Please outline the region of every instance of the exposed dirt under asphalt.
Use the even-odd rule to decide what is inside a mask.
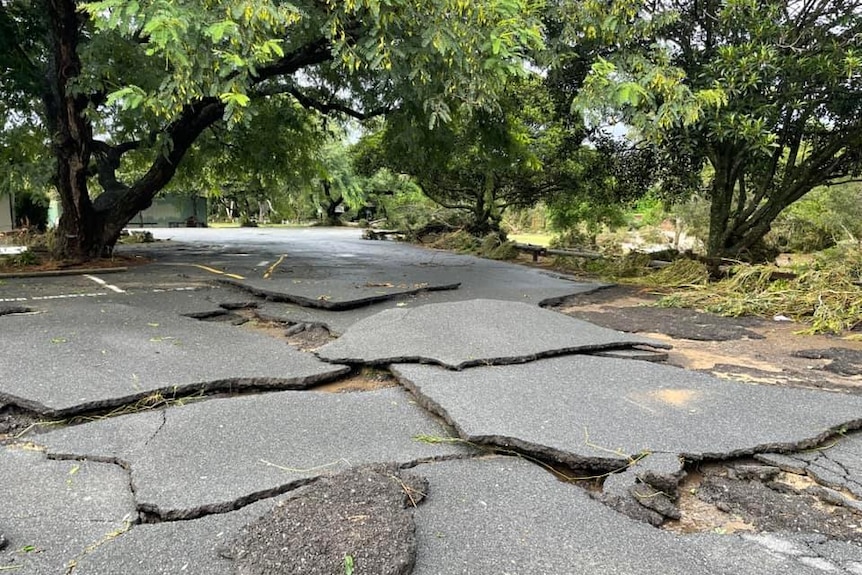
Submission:
[[[753,384],[815,388],[855,394],[862,394],[862,341],[837,336],[799,335],[801,325],[756,318],[726,318],[696,311],[652,307],[659,296],[640,288],[618,286],[567,299],[557,309],[563,313],[607,327],[638,332],[671,344],[667,363],[688,369],[702,371],[720,377]],[[845,492],[836,497],[834,492],[819,485],[810,477],[745,460],[691,463],[686,467],[687,475],[680,487],[677,505],[682,514],[680,520],[667,520],[662,527],[680,533],[716,531],[726,533],[741,531],[819,532],[834,539],[862,542],[862,504],[853,495]]]
[[[781,322],[757,318],[727,318],[691,310],[652,307],[659,297],[646,289],[623,286],[618,286],[570,298],[557,308],[560,312],[606,327],[640,333],[671,344],[673,348],[668,353],[667,363],[688,369],[704,371],[720,377],[754,383],[839,390],[851,393],[862,393],[862,375],[850,375],[854,369],[862,369],[862,342],[835,336],[797,334],[804,326],[791,322]],[[837,362],[843,369],[832,369]]]

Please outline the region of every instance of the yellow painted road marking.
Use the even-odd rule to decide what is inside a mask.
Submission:
[[[235,279],[243,280],[245,277],[240,275],[229,273],[209,267],[204,265],[196,264],[187,264],[192,266],[215,274],[222,275]]]
[[[277,261],[268,268],[263,275],[263,279],[270,279],[270,278],[275,270],[284,260],[287,257],[285,253],[279,257]]]

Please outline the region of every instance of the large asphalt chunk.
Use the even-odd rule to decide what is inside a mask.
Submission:
[[[481,460],[453,461],[420,466],[416,471],[428,479],[429,495],[414,513],[418,546],[414,575],[439,575],[501,573],[522,574],[555,573],[610,573],[621,575],[662,573],[670,575],[747,573],[760,575],[792,573],[811,574],[824,572],[804,561],[816,558],[813,551],[801,552],[794,555],[774,552],[757,541],[734,536],[714,534],[694,537],[678,536],[629,519],[594,500],[583,490],[560,481],[540,467],[516,458],[492,458]],[[839,569],[849,565],[834,557],[830,565]]]
[[[457,373],[426,365],[397,365],[392,369],[425,405],[451,422],[465,440],[522,449],[531,453],[575,465],[597,465],[609,468],[630,462],[630,458],[646,452],[664,452],[689,458],[721,458],[753,453],[810,446],[845,426],[856,427],[862,422],[862,397],[810,390],[748,385],[653,363],[576,355],[511,366],[477,367]]]
[[[271,511],[244,527],[229,549],[229,554],[236,562],[236,572],[243,575],[265,575],[278,573],[284,575],[329,575],[354,569],[356,574],[393,575],[409,575],[415,560],[416,543],[411,509],[419,503],[426,494],[427,486],[419,476],[391,465],[376,465],[354,468],[332,476],[321,478],[297,494],[281,502]]]
[[[38,436],[50,455],[91,459],[117,459],[129,467],[139,508],[163,519],[185,519],[209,513],[230,511],[250,502],[295,488],[318,476],[361,464],[384,462],[404,463],[471,453],[467,448],[452,444],[431,444],[416,437],[446,435],[446,430],[413,402],[410,395],[397,387],[371,392],[340,394],[286,391],[262,395],[208,400],[164,411],[164,422],[150,438],[141,440],[157,423],[152,412],[106,419]],[[127,429],[140,429],[133,433],[123,434]]]
[[[435,363],[456,369],[477,365],[517,363],[559,354],[631,347],[642,344],[666,348],[662,343],[600,327],[525,303],[480,299],[468,301],[425,305],[414,308],[389,309],[355,323],[341,338],[322,347],[316,353],[327,362],[381,364],[401,362]]]
[[[7,541],[0,553],[0,570],[16,573],[55,575],[64,572],[68,564],[127,528],[137,517],[127,474],[121,467],[107,463],[47,460],[43,453],[14,446],[0,447],[0,529]]]
[[[0,401],[20,406],[48,416],[59,416],[129,403],[158,392],[185,393],[199,389],[235,389],[247,386],[287,389],[304,388],[347,372],[347,367],[329,365],[266,336],[229,327],[120,304],[95,301],[71,301],[48,307],[43,314],[3,316],[3,329],[17,336],[5,339],[0,361]]]
[[[242,280],[220,279],[222,283],[242,288],[253,294],[272,301],[289,302],[302,306],[336,311],[353,309],[396,298],[431,291],[455,290],[460,286],[460,282],[449,283],[429,282],[408,282],[376,281],[372,280],[358,281],[330,279],[320,280],[307,279],[301,280],[287,278],[281,281],[270,281],[266,279],[246,279]]]

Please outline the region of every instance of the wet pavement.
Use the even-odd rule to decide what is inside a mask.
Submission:
[[[302,229],[294,230],[155,230],[181,241],[124,247],[153,261],[125,272],[6,280],[0,283],[0,327],[5,348],[0,360],[0,413],[55,421],[8,435],[0,447],[0,539],[0,570],[18,573],[420,573],[862,573],[862,535],[833,539],[814,531],[675,534],[656,527],[679,516],[680,485],[693,464],[756,456],[763,474],[804,473],[831,503],[860,518],[862,396],[732,382],[648,361],[666,344],[601,327],[541,307],[604,287],[532,269],[389,242],[360,240],[358,230]],[[383,368],[396,361],[397,388],[325,394],[318,385],[349,377],[370,364]],[[282,335],[308,323],[342,335],[312,354],[289,347]],[[266,330],[202,320],[237,311]]]

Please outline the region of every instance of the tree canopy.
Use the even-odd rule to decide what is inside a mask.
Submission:
[[[362,0],[232,1],[104,0],[90,3],[71,0],[4,0],[1,23],[4,47],[2,95],[17,108],[6,123],[36,114],[51,135],[56,167],[54,182],[63,206],[58,245],[67,256],[94,257],[110,250],[125,223],[171,181],[184,157],[203,133],[217,123],[229,129],[254,117],[257,103],[281,94],[307,110],[363,118],[397,109],[433,123],[449,119],[462,106],[479,107],[491,105],[508,76],[523,72],[522,53],[540,42],[537,6],[528,0]]]
[[[737,256],[755,248],[782,210],[819,185],[845,181],[859,175],[862,168],[862,3],[857,0],[731,0],[721,1],[665,0],[642,3],[638,15],[652,23],[646,32],[629,29],[635,36],[643,32],[641,49],[626,49],[597,62],[582,94],[581,107],[586,110],[611,112],[638,129],[644,137],[681,157],[698,158],[712,167],[707,189],[710,205],[710,226],[707,252],[714,256]]]

